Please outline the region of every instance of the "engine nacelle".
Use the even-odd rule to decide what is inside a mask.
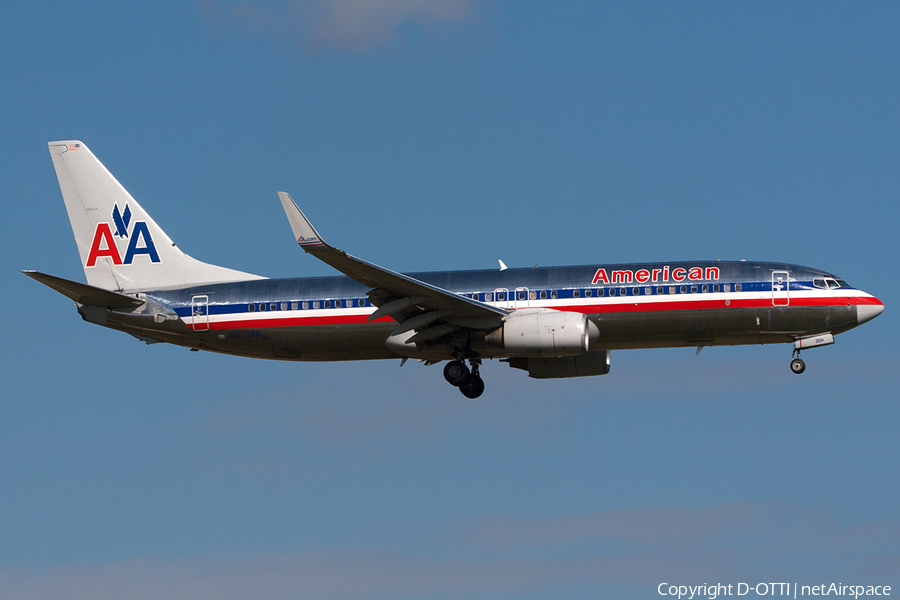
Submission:
[[[505,318],[502,326],[485,337],[485,343],[504,349],[510,356],[551,357],[574,356],[588,352],[591,342],[599,339],[599,329],[581,313],[543,309],[523,309]]]
[[[610,350],[598,350],[576,356],[549,358],[533,358],[513,357],[509,359],[509,365],[514,368],[527,370],[530,378],[561,378],[606,375],[610,369]]]

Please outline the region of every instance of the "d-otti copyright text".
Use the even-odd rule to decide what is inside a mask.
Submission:
[[[879,585],[847,585],[839,583],[812,585],[802,585],[795,583],[775,582],[750,584],[746,583],[725,584],[678,585],[663,582],[657,588],[659,595],[689,600],[702,598],[713,600],[721,596],[786,596],[796,598],[804,596],[833,596],[854,597],[891,596],[891,587]]]

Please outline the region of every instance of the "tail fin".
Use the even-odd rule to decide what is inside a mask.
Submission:
[[[194,284],[259,279],[263,277],[200,262],[181,251],[175,244],[81,141],[56,141],[48,144],[87,279],[90,285],[110,290],[127,291],[162,288]]]

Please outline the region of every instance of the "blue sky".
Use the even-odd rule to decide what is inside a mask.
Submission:
[[[898,424],[896,225],[900,216],[900,8],[894,3],[556,3],[459,0],[332,0],[281,2],[205,0],[191,3],[32,2],[0,8],[0,74],[3,312],[0,429],[0,598],[373,598],[656,598],[657,585],[778,581],[900,586],[900,494]],[[443,381],[439,368],[398,362],[311,364],[256,361],[143,343],[81,321],[70,301],[18,273],[26,268],[84,280],[45,142],[81,138],[183,249],[202,260],[274,278],[333,273],[296,247],[275,192],[287,189],[329,241],[377,264],[403,271],[542,265],[720,258],[785,261],[830,270],[886,302],[883,316],[804,356],[809,368],[800,378],[788,372],[789,346],[614,352],[609,376],[538,382],[495,362],[484,367],[488,390],[480,401],[468,401]]]

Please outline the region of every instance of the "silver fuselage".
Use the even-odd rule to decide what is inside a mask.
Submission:
[[[851,287],[827,272],[789,264],[709,261],[416,273],[410,277],[512,312],[531,307],[583,313],[601,332],[590,350],[783,343],[823,333],[840,334],[879,314],[884,307],[876,297]],[[368,288],[348,277],[266,279],[141,292],[136,295],[147,302],[135,311],[81,308],[87,320],[135,335],[148,342],[165,342],[192,348],[259,358],[311,361],[358,360],[396,358],[400,355],[385,344],[398,324],[388,317],[367,321],[375,308],[367,299]],[[453,358],[453,349],[437,340],[418,345],[423,358]],[[480,358],[499,358],[508,356],[502,349],[481,344],[475,347]]]

